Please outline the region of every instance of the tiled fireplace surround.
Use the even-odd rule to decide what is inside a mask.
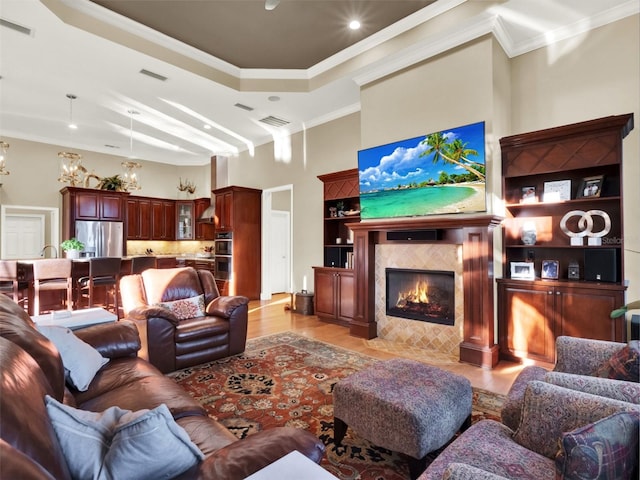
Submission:
[[[375,313],[378,337],[384,340],[400,343],[437,352],[459,360],[459,349],[463,336],[464,311],[462,246],[449,244],[380,244],[375,246]],[[385,268],[401,268],[425,270],[445,270],[454,272],[455,298],[455,319],[454,326],[450,326],[389,316],[386,315]]]
[[[416,343],[445,355],[458,353],[460,361],[487,368],[494,368],[498,362],[498,347],[495,342],[493,292],[493,230],[502,220],[501,216],[479,215],[438,216],[417,218],[401,221],[364,221],[347,225],[354,233],[355,314],[350,323],[350,331],[352,335],[370,339],[378,337],[412,345]],[[455,272],[456,304],[456,319],[453,327],[388,317],[385,312],[384,267],[410,268],[442,270],[449,269]],[[428,232],[437,233],[429,240],[422,233]]]

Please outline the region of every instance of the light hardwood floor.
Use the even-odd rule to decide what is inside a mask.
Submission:
[[[522,369],[523,365],[502,361],[493,369],[486,369],[459,362],[444,361],[436,356],[430,356],[428,351],[421,350],[416,355],[416,349],[406,349],[401,346],[396,350],[376,348],[375,342],[370,342],[361,338],[354,337],[349,334],[348,328],[319,320],[315,315],[304,315],[296,313],[290,310],[291,298],[289,294],[278,294],[268,301],[250,301],[249,308],[248,338],[250,339],[281,332],[292,331],[302,335],[380,359],[387,359],[400,356],[423,361],[462,375],[469,379],[473,386],[501,394],[506,394],[516,376]]]

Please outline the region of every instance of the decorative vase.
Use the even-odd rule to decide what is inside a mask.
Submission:
[[[537,231],[534,222],[526,222],[523,226],[521,232],[521,239],[524,245],[535,245],[537,238]]]

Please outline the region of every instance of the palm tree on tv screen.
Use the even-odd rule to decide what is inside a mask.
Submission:
[[[433,154],[433,163],[437,163],[440,161],[457,165],[471,173],[484,182],[486,177],[483,172],[484,166],[480,163],[471,161],[467,157],[471,155],[479,155],[476,150],[466,148],[467,143],[458,138],[451,141],[441,132],[437,132],[428,135],[421,143],[425,143],[430,147],[419,155],[422,157]]]

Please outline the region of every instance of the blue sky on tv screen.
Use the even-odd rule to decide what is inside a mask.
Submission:
[[[443,161],[433,162],[433,153],[422,157],[421,154],[429,149],[428,145],[422,143],[429,134],[363,150],[358,152],[358,164],[361,193],[395,187],[399,185],[404,185],[432,180],[437,181],[443,171],[450,175],[466,173],[463,168]],[[452,141],[457,138],[461,139],[468,149],[476,150],[479,155],[468,157],[471,161],[485,164],[485,150],[484,121],[442,131],[443,135]]]

